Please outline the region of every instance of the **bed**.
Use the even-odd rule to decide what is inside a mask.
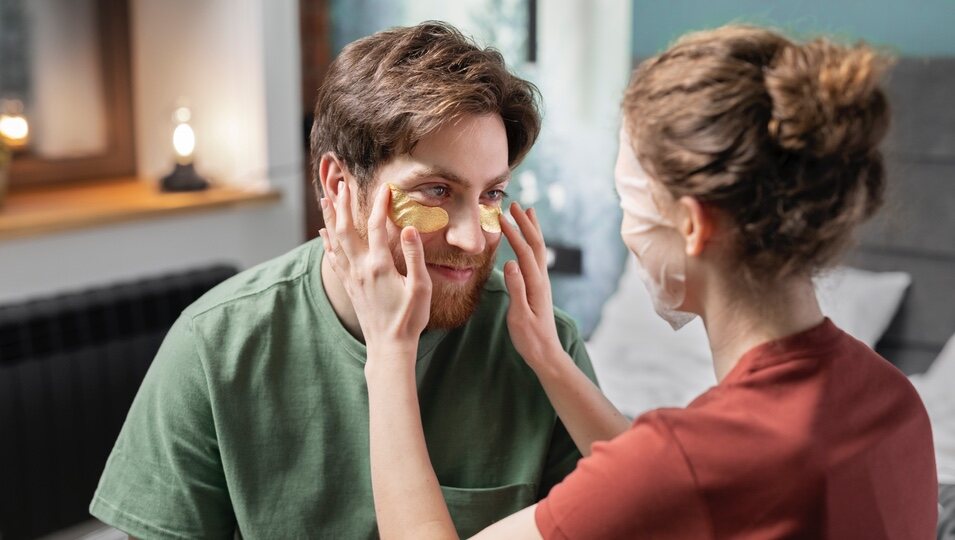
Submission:
[[[955,397],[955,231],[955,110],[950,101],[955,92],[955,58],[901,58],[889,75],[886,86],[893,112],[893,125],[883,146],[889,178],[885,208],[860,231],[857,245],[846,257],[841,268],[818,277],[816,284],[823,310],[841,327],[868,343],[910,377],[921,394],[932,419],[939,465],[941,511],[938,538],[955,538]],[[631,418],[658,406],[683,406],[715,382],[703,327],[698,321],[675,333],[655,315],[645,290],[633,271],[631,256],[614,295],[605,304],[598,325],[587,344],[604,391]]]

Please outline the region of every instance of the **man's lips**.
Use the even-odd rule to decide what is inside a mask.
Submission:
[[[474,269],[470,267],[455,267],[437,264],[427,263],[427,266],[429,270],[447,280],[455,282],[467,282],[472,276],[474,272]]]

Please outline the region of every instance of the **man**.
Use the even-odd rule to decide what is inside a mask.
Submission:
[[[440,207],[449,219],[441,229],[421,234],[433,290],[429,326],[420,339],[416,372],[427,442],[443,492],[459,531],[466,535],[538,500],[574,467],[579,455],[534,375],[514,350],[506,327],[507,296],[500,273],[491,269],[501,234],[480,220],[489,207],[499,207],[511,172],[535,142],[540,122],[534,86],[508,73],[498,52],[480,49],[447,24],[427,23],[388,31],[351,43],[334,62],[318,96],[311,143],[315,180],[324,194],[353,193],[354,226],[363,239],[374,188],[389,183],[422,207]],[[247,538],[325,537],[366,538],[377,536],[368,457],[368,406],[363,367],[366,351],[354,308],[316,241],[226,281],[186,309],[170,331],[138,393],[90,507],[94,516],[134,536],[149,538],[223,537],[238,533]],[[561,313],[556,318],[563,346],[592,378],[592,369],[573,323]],[[398,226],[389,223],[389,244],[397,245]],[[403,269],[401,250],[394,248],[395,262]]]

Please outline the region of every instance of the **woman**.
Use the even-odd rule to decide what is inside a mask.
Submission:
[[[638,68],[626,93],[616,180],[624,213],[621,236],[638,260],[658,313],[676,328],[698,315],[704,320],[719,383],[684,409],[662,409],[644,414],[629,427],[565,355],[556,339],[542,234],[532,211],[510,210],[518,228],[501,219],[501,227],[518,257],[505,265],[505,278],[512,300],[507,323],[516,348],[535,373],[584,456],[576,470],[537,504],[488,527],[479,538],[930,538],[935,528],[937,493],[930,427],[923,405],[905,377],[875,353],[837,328],[820,312],[810,277],[833,261],[850,240],[854,228],[880,206],[885,179],[878,145],[888,125],[888,105],[877,83],[888,61],[866,46],[840,47],[823,39],[801,44],[764,29],[733,26],[689,35]],[[428,280],[418,236],[410,227],[400,234],[408,273],[370,271],[382,254],[354,247],[336,252],[339,239],[325,231],[326,251],[352,294],[383,300],[363,303],[362,326],[369,344],[366,369],[369,394],[373,488],[382,537],[451,538],[456,536],[427,455],[415,394],[414,363],[417,337],[427,321]],[[380,192],[368,227],[383,227],[389,194]],[[348,207],[341,199],[323,202],[329,224]]]

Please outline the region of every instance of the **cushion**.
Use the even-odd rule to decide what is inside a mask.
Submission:
[[[955,484],[955,401],[952,397],[953,388],[955,388],[955,334],[948,341],[939,355],[927,372],[910,377],[923,400],[929,415],[932,426],[939,478],[941,484]],[[955,519],[953,519],[953,530],[955,530]]]

